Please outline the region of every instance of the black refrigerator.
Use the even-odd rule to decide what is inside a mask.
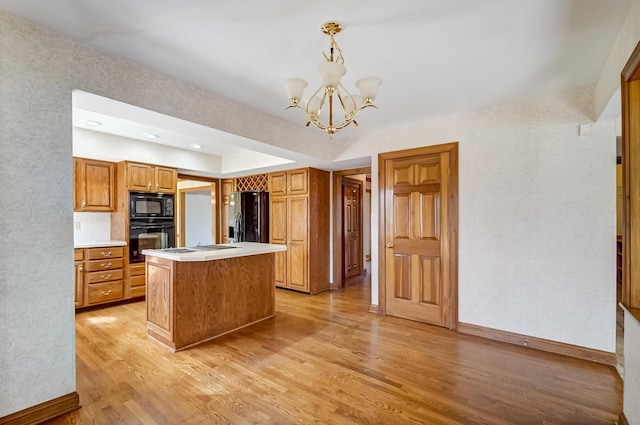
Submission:
[[[269,243],[269,193],[262,191],[243,191],[231,193],[228,198],[228,234],[230,242],[254,242]]]

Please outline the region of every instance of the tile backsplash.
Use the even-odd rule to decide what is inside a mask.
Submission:
[[[77,244],[110,240],[110,213],[90,213],[74,212],[74,243]]]

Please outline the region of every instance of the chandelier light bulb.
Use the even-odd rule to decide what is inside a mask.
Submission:
[[[352,123],[357,126],[355,118],[362,110],[368,107],[378,108],[373,104],[376,97],[378,88],[382,82],[381,78],[369,77],[358,80],[356,86],[360,92],[360,96],[350,94],[341,83],[341,79],[346,73],[342,51],[333,37],[342,31],[342,25],[334,21],[329,21],[322,24],[321,31],[330,38],[330,48],[328,54],[323,52],[324,62],[317,67],[322,83],[310,97],[304,110],[300,105],[304,90],[308,85],[307,81],[300,78],[290,78],[284,81],[284,85],[290,104],[286,109],[293,108],[300,109],[308,119],[307,125],[312,124],[319,129],[324,131],[331,136]],[[321,113],[324,108],[328,109],[324,115],[327,121],[323,123],[320,119]]]

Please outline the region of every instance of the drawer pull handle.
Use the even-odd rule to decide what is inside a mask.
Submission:
[[[108,263],[101,263],[101,267],[106,268],[104,269],[109,268],[110,268],[112,263],[110,262]]]
[[[111,289],[107,289],[109,290],[102,291],[101,293],[103,296],[107,296],[111,294]]]
[[[111,255],[113,253],[110,251],[107,252],[101,251],[101,255],[105,257],[107,257]]]
[[[108,274],[105,278],[105,275],[101,275],[101,279],[106,280],[110,279],[111,278],[111,274]]]

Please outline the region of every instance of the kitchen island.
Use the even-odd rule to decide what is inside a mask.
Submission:
[[[274,316],[275,312],[274,252],[287,250],[284,245],[244,242],[231,244],[186,248],[175,248],[155,250],[144,250],[146,266],[147,304],[147,335],[174,351],[182,350]]]

